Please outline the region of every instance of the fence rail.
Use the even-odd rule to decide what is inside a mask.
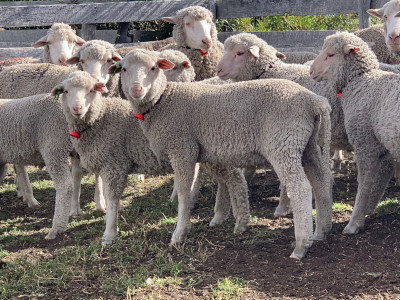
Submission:
[[[19,27],[42,26],[48,26],[56,22],[62,22],[70,24],[82,24],[82,30],[78,33],[86,40],[98,38],[114,42],[117,34],[115,31],[96,31],[95,23],[104,23],[159,20],[163,17],[173,15],[179,9],[194,5],[204,6],[212,11],[217,19],[225,19],[243,17],[277,16],[286,14],[295,15],[357,14],[359,15],[359,28],[365,28],[370,26],[370,16],[366,13],[366,9],[382,7],[388,0],[268,0],[193,0],[171,1],[130,1],[126,2],[103,0],[62,0],[52,1],[14,1],[0,2],[0,26],[9,30],[0,30],[0,48],[0,60],[6,55],[10,55],[10,51],[5,51],[3,48],[27,46],[42,36],[43,31],[29,30],[12,30]],[[255,33],[277,48],[317,48],[321,46],[324,37],[332,33],[331,31],[285,31],[281,32],[261,32]],[[222,41],[234,33],[229,32],[218,35]],[[25,49],[24,53],[29,53],[30,49]]]

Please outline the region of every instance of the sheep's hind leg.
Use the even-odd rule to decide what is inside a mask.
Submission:
[[[36,207],[40,206],[40,203],[34,198],[33,193],[32,187],[29,180],[28,174],[26,170],[26,167],[22,165],[14,165],[14,167],[16,174],[16,180],[20,189],[23,198],[23,202],[28,204],[28,207]]]
[[[371,158],[365,159],[360,155],[357,154],[358,184],[358,188],[354,208],[349,222],[346,226],[343,231],[344,234],[357,234],[361,228],[363,228],[365,221],[365,216],[369,213],[374,210],[377,204],[382,197],[387,186],[394,172],[393,161],[388,158]]]
[[[95,191],[94,198],[96,205],[96,210],[99,211],[106,212],[107,204],[106,199],[104,196],[104,192],[103,183],[102,179],[99,174],[95,174]]]
[[[282,183],[280,186],[280,196],[279,203],[277,207],[274,212],[274,217],[284,217],[293,213],[290,203],[290,200],[287,194],[286,188]]]
[[[73,194],[72,198],[70,211],[69,216],[77,216],[81,214],[80,204],[81,182],[81,181],[83,177],[83,173],[82,168],[80,164],[80,159],[76,157],[71,157],[71,170],[73,182]]]

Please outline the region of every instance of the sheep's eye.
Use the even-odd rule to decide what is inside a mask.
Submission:
[[[108,59],[107,62],[107,63],[111,63],[112,61],[112,59]]]
[[[83,60],[79,61],[83,64],[86,62]]]
[[[177,67],[174,67],[173,70],[177,70]]]
[[[186,22],[185,24],[186,26],[190,26],[192,24],[190,22]]]
[[[237,52],[237,56],[242,56],[244,53],[245,52]]]
[[[67,89],[66,91],[65,89],[64,93],[68,93]]]
[[[328,57],[332,57],[336,54],[328,54]]]
[[[90,92],[91,93],[94,91],[91,89]]]
[[[155,69],[154,65],[151,69],[153,72]]]
[[[387,20],[388,16],[387,18],[387,15],[384,15],[384,19]]]
[[[126,72],[126,68],[123,68],[123,71]]]

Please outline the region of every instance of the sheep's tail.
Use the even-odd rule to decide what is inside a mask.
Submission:
[[[2,181],[7,174],[8,173],[9,165],[7,164],[4,164],[0,165],[0,182]]]
[[[329,103],[327,99],[323,97],[319,97],[321,101],[315,107],[317,108],[315,112],[320,118],[319,134],[318,135],[317,142],[321,148],[322,157],[325,161],[329,163],[330,155],[331,133],[331,117],[330,119],[331,108]]]

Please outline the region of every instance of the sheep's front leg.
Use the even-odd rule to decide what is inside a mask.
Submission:
[[[332,158],[332,162],[331,169],[335,171],[340,171],[341,168],[341,164],[344,159],[344,157],[343,150],[335,150]]]
[[[21,165],[14,165],[14,167],[16,174],[16,180],[17,182],[23,198],[23,202],[28,204],[28,207],[36,207],[40,206],[40,203],[34,198],[33,193],[32,187],[30,183],[29,179],[25,166]]]
[[[95,191],[94,198],[96,205],[96,210],[106,212],[106,208],[107,206],[105,196],[104,198],[103,183],[102,178],[98,175],[100,174],[95,174]]]
[[[191,188],[190,201],[190,206],[192,210],[197,202],[198,198],[199,195],[200,181],[201,170],[200,163],[197,163],[195,167],[194,179],[193,180]],[[178,195],[176,185],[174,180],[174,182],[173,191],[169,199],[171,202],[174,201],[177,196]]]
[[[358,184],[358,188],[354,208],[349,222],[346,226],[343,231],[344,234],[357,234],[361,228],[363,228],[365,221],[365,216],[373,211],[381,198],[394,172],[393,162],[387,158],[365,158],[361,155],[357,154]]]
[[[71,157],[71,169],[73,184],[73,194],[71,203],[71,207],[69,215],[72,216],[77,216],[81,214],[80,204],[81,182],[83,175],[82,167],[81,167],[80,163],[80,159],[75,157]]]
[[[123,191],[126,186],[128,172],[112,170],[113,171],[104,171],[100,174],[103,180],[104,188],[105,195],[108,200],[107,204],[106,221],[106,228],[102,240],[103,245],[111,244],[115,241],[117,237],[118,225],[118,213],[119,209],[120,201]]]
[[[174,170],[175,179],[174,183],[177,190],[178,196],[178,220],[177,225],[171,239],[171,244],[181,243],[186,237],[191,228],[190,213],[190,191],[193,181],[195,169],[195,161],[187,161],[177,158],[173,157],[169,159]]]

